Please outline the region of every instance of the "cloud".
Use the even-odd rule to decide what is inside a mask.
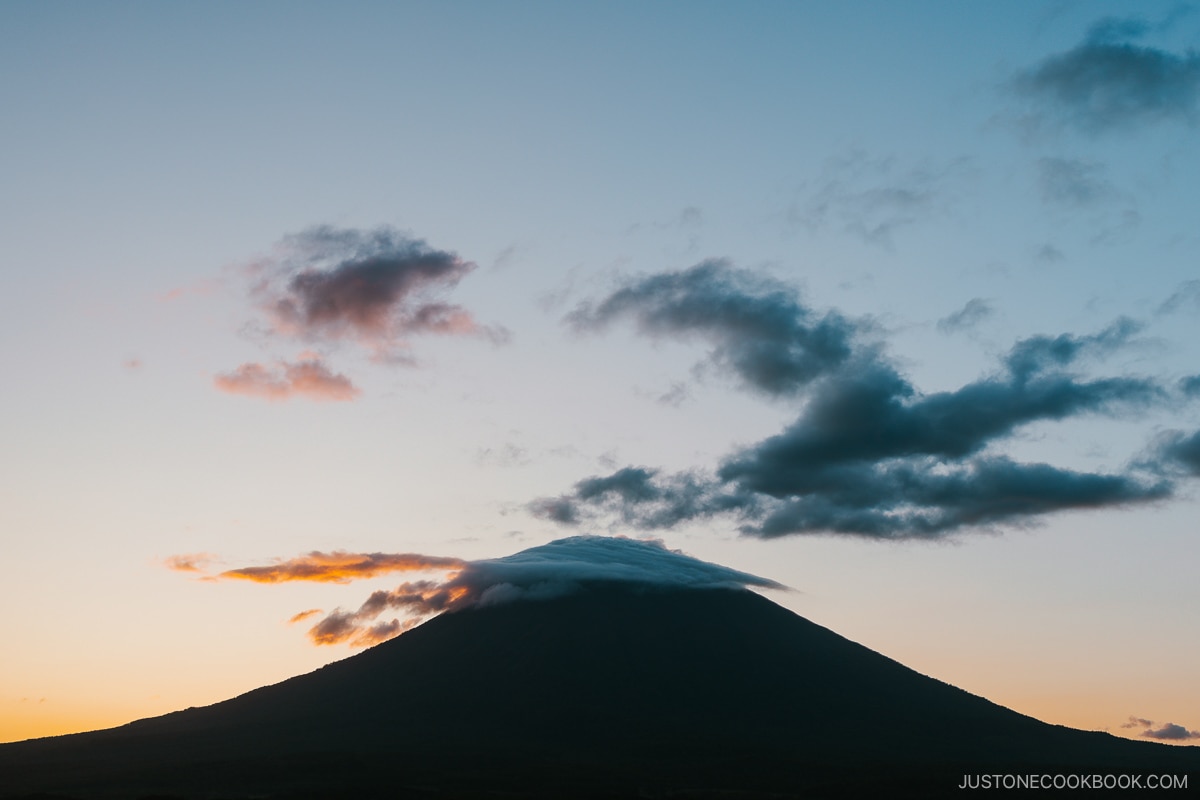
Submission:
[[[994,308],[990,302],[980,298],[973,298],[967,302],[963,308],[937,321],[937,329],[943,333],[950,334],[972,329],[985,319],[994,314]]]
[[[1092,205],[1117,195],[1114,187],[1104,177],[1104,168],[1102,164],[1077,159],[1055,158],[1040,158],[1037,163],[1038,177],[1043,199],[1051,203],[1079,207]]]
[[[1139,727],[1150,727],[1154,725],[1153,721],[1142,718],[1138,718],[1131,715],[1127,723],[1123,723],[1120,727],[1125,729]]]
[[[218,559],[215,555],[207,553],[177,554],[166,558],[163,563],[170,569],[176,571],[194,573],[205,573],[210,565]]]
[[[1060,261],[1065,257],[1063,252],[1058,248],[1048,243],[1041,246],[1034,255],[1040,261],[1050,263]]]
[[[1080,336],[1065,333],[1055,336],[1037,335],[1018,341],[1005,359],[1005,365],[1016,378],[1023,381],[1030,377],[1049,370],[1066,368],[1085,358],[1094,358],[1106,356],[1130,344],[1143,327],[1140,323],[1122,316],[1096,334]]]
[[[245,363],[232,372],[218,374],[214,378],[214,385],[223,392],[280,401],[287,400],[293,397],[306,397],[313,400],[338,402],[354,400],[362,393],[344,374],[332,372],[319,358],[309,358],[294,363],[280,362],[274,367],[270,368],[258,363]]]
[[[299,612],[288,619],[288,624],[295,624],[311,617],[317,614],[321,613],[321,609],[314,608]]]
[[[531,463],[531,459],[528,449],[511,442],[507,442],[498,447],[479,448],[476,453],[476,462],[482,465],[504,467],[518,467],[525,466]]]
[[[914,224],[943,211],[951,189],[968,170],[968,161],[960,159],[940,164],[925,162],[907,167],[893,157],[873,158],[859,150],[844,156],[828,159],[817,186],[802,204],[798,203],[789,213],[790,220],[814,231],[830,224],[839,224],[844,231],[869,244],[889,247],[897,230]]]
[[[1170,297],[1159,306],[1156,313],[1160,314],[1169,314],[1188,308],[1195,310],[1200,310],[1200,280],[1191,280],[1182,283]]]
[[[1190,475],[1200,477],[1200,431],[1187,435],[1178,431],[1173,431],[1165,434],[1160,445],[1159,455],[1162,462],[1169,466],[1180,468]]]
[[[507,334],[502,328],[480,325],[466,308],[446,301],[443,297],[476,267],[451,252],[432,249],[426,243],[388,227],[364,230],[319,226],[285,237],[277,246],[275,254],[252,265],[249,271],[258,279],[251,293],[267,314],[274,332],[307,341],[354,341],[368,348],[379,361],[411,362],[407,337],[422,334],[482,336],[500,342]]]
[[[1150,29],[1138,20],[1106,19],[1094,26],[1084,41],[1070,50],[1049,57],[1012,79],[1010,87],[1034,107],[1034,122],[1051,121],[1071,126],[1088,133],[1096,133],[1143,124],[1171,121],[1191,124],[1196,120],[1197,100],[1200,95],[1200,55],[1193,51],[1177,54],[1132,42]]]
[[[466,563],[459,559],[428,556],[417,554],[353,553],[338,551],[328,553],[314,551],[300,557],[264,566],[242,568],[224,571],[217,576],[222,579],[246,580],[261,583],[276,583],[296,581],[347,583],[353,580],[372,577],[393,572],[417,571],[460,568]]]
[[[669,389],[656,397],[657,402],[672,407],[677,408],[690,398],[691,394],[688,385],[681,381],[672,381]]]
[[[639,331],[649,336],[704,340],[712,345],[707,360],[718,368],[732,372],[749,388],[769,396],[795,395],[807,384],[843,363],[852,353],[852,342],[860,326],[833,312],[818,313],[804,304],[792,287],[745,270],[734,269],[726,262],[712,259],[682,271],[661,273],[629,280],[601,300],[581,303],[565,319],[576,332],[602,331],[620,320],[631,320]]]
[[[1139,734],[1143,737],[1167,741],[1181,741],[1195,739],[1200,739],[1200,731],[1191,731],[1180,725],[1169,722],[1155,729],[1156,723],[1151,720],[1130,716],[1128,722],[1119,726],[1126,729],[1135,728],[1146,728]]]
[[[317,622],[307,633],[315,645],[346,643],[363,647],[390,638],[412,627],[422,618],[445,611],[562,596],[591,585],[612,583],[643,587],[684,588],[786,588],[776,582],[716,564],[705,562],[666,548],[663,542],[592,536],[576,536],[555,541],[502,558],[466,561],[454,558],[408,554],[310,554],[268,567],[251,567],[222,573],[221,577],[237,577],[274,582],[281,580],[327,580],[336,578],[314,577],[311,568],[339,562],[336,579],[340,582],[369,577],[393,569],[442,569],[449,573],[445,579],[408,581],[389,591],[374,591],[354,612],[338,608]],[[408,618],[374,622],[386,611],[402,611]],[[285,574],[300,574],[301,578],[262,578],[283,566]],[[294,623],[318,612],[310,609],[291,618]]]
[[[764,283],[721,262],[706,262],[689,270],[636,279],[596,303],[584,303],[567,321],[577,327],[600,327],[619,317],[631,317],[646,335],[697,335],[716,344],[708,362],[736,376],[757,393],[801,401],[799,416],[781,432],[726,456],[710,470],[665,474],[652,468],[632,465],[578,481],[567,494],[537,499],[527,507],[536,516],[574,527],[607,518],[633,529],[655,530],[721,515],[734,517],[745,535],[768,537],[805,533],[839,533],[881,538],[937,537],[965,529],[1028,525],[1051,513],[1071,509],[1120,507],[1169,497],[1173,486],[1160,470],[1130,468],[1121,473],[1080,472],[1042,463],[1020,463],[996,451],[1008,438],[1032,423],[1142,410],[1172,397],[1157,381],[1139,377],[1084,378],[1082,368],[1134,343],[1142,325],[1124,317],[1092,335],[1031,336],[1016,342],[991,373],[951,391],[922,393],[887,359],[881,346],[860,334],[867,327],[830,312],[819,317],[777,283]],[[770,352],[769,370],[756,358]],[[829,333],[814,337],[818,324]]]
[[[404,623],[397,619],[373,624],[363,624],[358,615],[346,612],[336,611],[327,616],[309,630],[308,636],[315,645],[333,645],[347,642],[352,646],[371,646],[391,638],[414,626],[417,620]]]
[[[1166,723],[1162,727],[1145,731],[1141,735],[1145,737],[1160,740],[1178,741],[1183,740],[1200,739],[1200,731],[1190,731],[1182,726],[1172,723]]]

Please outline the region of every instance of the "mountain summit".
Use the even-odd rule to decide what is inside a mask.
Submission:
[[[1199,748],[1173,748],[1047,725],[920,674],[796,615],[755,593],[738,587],[611,580],[596,572],[547,597],[480,604],[445,613],[381,645],[322,669],[215,705],[182,711],[108,730],[0,746],[0,796],[17,797],[45,791],[64,797],[373,797],[406,798],[517,797],[929,797],[956,794],[965,774],[1164,771],[1182,774],[1200,767]]]

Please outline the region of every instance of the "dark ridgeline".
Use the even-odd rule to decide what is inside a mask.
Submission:
[[[237,798],[259,797],[548,798],[959,797],[964,774],[1031,772],[1145,772],[1187,774],[1200,783],[1200,747],[1175,748],[1047,725],[930,678],[824,629],[748,590],[638,589],[609,584],[548,601],[520,602],[442,615],[389,642],[320,670],[219,703],[96,732],[0,746],[0,796],[124,797]]]

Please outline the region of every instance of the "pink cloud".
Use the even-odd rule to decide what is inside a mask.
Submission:
[[[479,324],[467,309],[441,299],[476,267],[451,252],[437,250],[394,229],[384,227],[368,231],[320,226],[283,238],[271,257],[255,261],[246,271],[257,279],[251,293],[258,302],[275,333],[307,341],[353,341],[369,349],[376,361],[412,362],[407,337],[422,334],[481,336],[498,343],[508,337],[505,329]]]
[[[344,374],[331,372],[319,358],[310,358],[293,363],[281,362],[271,368],[252,362],[243,364],[231,372],[218,374],[214,379],[214,385],[223,392],[280,401],[300,396],[319,401],[351,401],[362,393]]]

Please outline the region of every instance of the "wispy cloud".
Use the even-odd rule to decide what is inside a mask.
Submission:
[[[194,553],[190,554],[180,554],[167,557],[163,562],[169,569],[176,571],[201,574],[206,573],[212,564],[218,560],[216,555],[208,553]]]
[[[897,231],[941,213],[947,209],[955,187],[969,171],[969,163],[963,158],[942,163],[924,162],[908,165],[893,157],[872,157],[860,150],[827,160],[821,176],[806,197],[790,208],[790,221],[811,230],[837,225],[845,232],[870,244],[890,247]]]
[[[1121,724],[1120,728],[1127,729],[1141,727],[1150,727],[1154,725],[1153,721],[1142,718],[1139,718],[1131,715],[1128,722]]]
[[[368,348],[376,360],[391,362],[412,362],[408,338],[423,334],[479,336],[499,341],[507,335],[503,328],[481,325],[466,308],[449,302],[443,297],[476,267],[451,252],[430,248],[425,242],[388,227],[365,230],[318,226],[283,238],[272,256],[256,261],[248,270],[255,280],[251,294],[265,312],[274,332],[305,341],[354,341]]]
[[[1050,56],[1014,77],[1010,84],[1012,89],[1031,103],[1032,113],[1028,121],[1036,125],[1051,123],[1070,126],[1087,133],[1096,133],[1165,121],[1194,124],[1200,95],[1200,54],[1190,50],[1180,54],[1137,43],[1152,29],[1144,20],[1108,18],[1096,24],[1080,44],[1070,50]]]
[[[223,392],[278,401],[299,397],[320,401],[340,402],[354,400],[362,393],[346,375],[332,372],[320,358],[309,358],[292,363],[280,362],[270,367],[252,362],[243,364],[231,372],[218,374],[214,378],[214,386]]]
[[[249,567],[222,572],[219,577],[274,583],[290,580],[334,581],[341,583],[395,571],[441,571],[447,573],[445,579],[408,581],[389,591],[374,591],[354,612],[339,608],[327,614],[308,631],[309,639],[318,646],[345,643],[366,647],[397,635],[426,617],[443,611],[505,603],[521,599],[534,600],[563,596],[593,584],[614,583],[646,587],[733,588],[752,586],[784,589],[779,583],[668,550],[662,542],[611,537],[577,536],[556,541],[502,558],[466,561],[455,558],[412,554],[311,553],[264,567]],[[321,612],[311,609],[295,615],[290,621],[299,622]],[[387,611],[401,612],[406,618],[377,621]]]
[[[1038,178],[1043,199],[1050,203],[1080,207],[1092,205],[1117,195],[1115,188],[1106,178],[1104,166],[1096,162],[1070,158],[1048,157],[1039,159],[1037,163]]]
[[[733,374],[758,393],[804,401],[798,418],[780,433],[728,455],[711,470],[669,474],[636,465],[578,481],[568,494],[535,500],[529,507],[536,515],[572,526],[607,517],[637,529],[654,530],[720,515],[734,515],[747,535],[770,537],[801,533],[839,533],[881,538],[936,537],[964,529],[1029,524],[1048,514],[1069,509],[1119,507],[1169,497],[1172,483],[1155,470],[1111,474],[1074,471],[1042,463],[1021,463],[995,451],[1008,437],[1031,423],[1141,410],[1175,396],[1156,381],[1145,377],[1084,378],[1081,368],[1133,343],[1141,326],[1125,318],[1092,335],[1033,336],[1017,342],[1001,360],[997,370],[955,390],[925,394],[904,377],[866,333],[868,326],[829,312],[818,316],[778,284],[761,282],[720,262],[707,262],[694,269],[638,279],[598,301],[582,305],[567,321],[577,327],[598,327],[626,317],[648,336],[700,337],[716,343],[708,362]]]
[[[981,298],[973,298],[966,303],[963,308],[937,321],[937,328],[941,333],[951,334],[973,329],[983,321],[995,313],[993,305],[989,302]]]
[[[1182,283],[1158,308],[1156,312],[1161,315],[1175,313],[1185,309],[1196,311],[1200,311],[1200,280],[1190,280]]]
[[[459,559],[416,554],[356,553],[341,551],[326,552],[314,551],[299,557],[263,566],[247,567],[224,571],[217,576],[222,579],[246,580],[261,583],[277,583],[299,581],[343,583],[395,572],[411,572],[438,569],[459,569],[467,563]]]

